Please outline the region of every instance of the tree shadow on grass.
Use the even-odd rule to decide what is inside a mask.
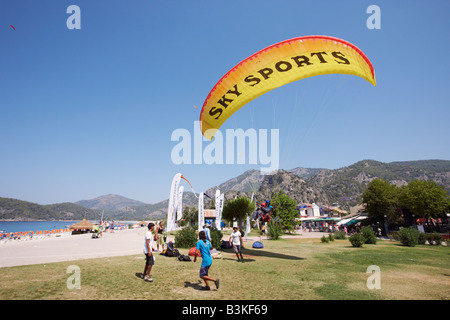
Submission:
[[[236,260],[238,259],[236,258],[222,258],[222,260],[228,260],[237,262],[241,263],[252,262],[256,261],[255,259],[251,259],[246,257],[245,256],[243,260],[244,262]]]
[[[259,249],[255,249],[243,248],[242,251],[243,255],[249,255],[253,257],[266,257],[279,259],[298,260],[305,260],[306,258],[290,255],[280,253],[269,251]],[[233,253],[234,255],[234,251],[229,249],[225,249],[224,252]],[[245,258],[244,257],[244,262],[247,260],[251,261],[255,261],[256,260]]]

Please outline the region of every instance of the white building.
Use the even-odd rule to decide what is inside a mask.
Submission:
[[[304,216],[313,217],[320,217],[320,208],[314,203],[312,204],[304,204],[300,206],[299,207],[299,212],[301,217],[306,217]]]

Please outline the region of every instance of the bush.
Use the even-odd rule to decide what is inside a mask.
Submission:
[[[418,244],[423,245],[425,244],[427,239],[427,235],[424,233],[420,233],[418,237]]]
[[[194,228],[190,227],[186,227],[178,231],[175,235],[175,244],[177,248],[190,248],[195,246],[197,242],[198,239],[197,234]]]
[[[213,247],[214,248],[220,248],[221,243],[223,236],[222,232],[215,227],[212,227],[210,231],[211,237],[211,243]]]
[[[187,221],[185,219],[181,219],[180,222],[179,221],[181,227],[185,227],[187,225]]]
[[[283,232],[281,224],[277,223],[276,225],[272,220],[269,222],[268,223],[268,227],[267,234],[272,240],[276,240],[281,236]]]
[[[428,240],[428,244],[430,245],[433,245],[433,234],[427,233],[425,235],[424,233],[424,237],[427,242]]]
[[[403,245],[412,247],[416,246],[419,242],[419,238],[420,232],[416,229],[412,227],[407,227],[409,228],[404,228],[399,231],[398,233],[400,241]]]
[[[388,235],[389,239],[392,240],[400,241],[400,237],[399,236],[398,231],[392,231],[394,232],[390,232]]]
[[[335,239],[340,239],[345,240],[347,238],[346,235],[345,231],[339,231],[335,232],[335,236],[334,234]]]
[[[370,226],[366,226],[361,229],[361,233],[364,239],[364,243],[367,244],[376,244],[377,239],[376,236],[375,232],[373,230]]]
[[[433,239],[436,245],[441,245],[443,239],[441,234],[436,232],[432,233]]]
[[[335,240],[335,239],[334,235],[330,233],[328,237],[329,237],[329,241],[331,241],[331,242]]]
[[[323,237],[322,235],[321,242],[324,243],[329,243],[330,239],[324,235]]]
[[[353,247],[362,247],[364,243],[364,239],[363,235],[359,233],[356,233],[349,237],[349,241],[350,241]]]

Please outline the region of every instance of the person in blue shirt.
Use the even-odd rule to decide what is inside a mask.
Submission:
[[[202,263],[200,269],[200,278],[205,281],[205,287],[202,287],[202,290],[210,290],[210,287],[208,281],[214,281],[217,290],[219,287],[219,278],[215,279],[209,276],[209,269],[212,263],[212,257],[210,252],[213,248],[210,242],[206,239],[206,235],[204,231],[199,231],[199,240],[196,245],[196,253],[194,257],[194,263],[196,262],[197,256],[199,251],[202,258]]]

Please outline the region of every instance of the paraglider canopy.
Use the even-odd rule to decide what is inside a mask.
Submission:
[[[204,103],[200,115],[200,127],[202,134],[210,141],[224,122],[239,109],[254,99],[269,91],[294,81],[318,75],[337,73],[355,75],[363,78],[375,86],[376,85],[374,69],[370,61],[358,47],[344,40],[327,36],[304,36],[280,42],[261,50],[242,61],[224,75],[211,90]]]

